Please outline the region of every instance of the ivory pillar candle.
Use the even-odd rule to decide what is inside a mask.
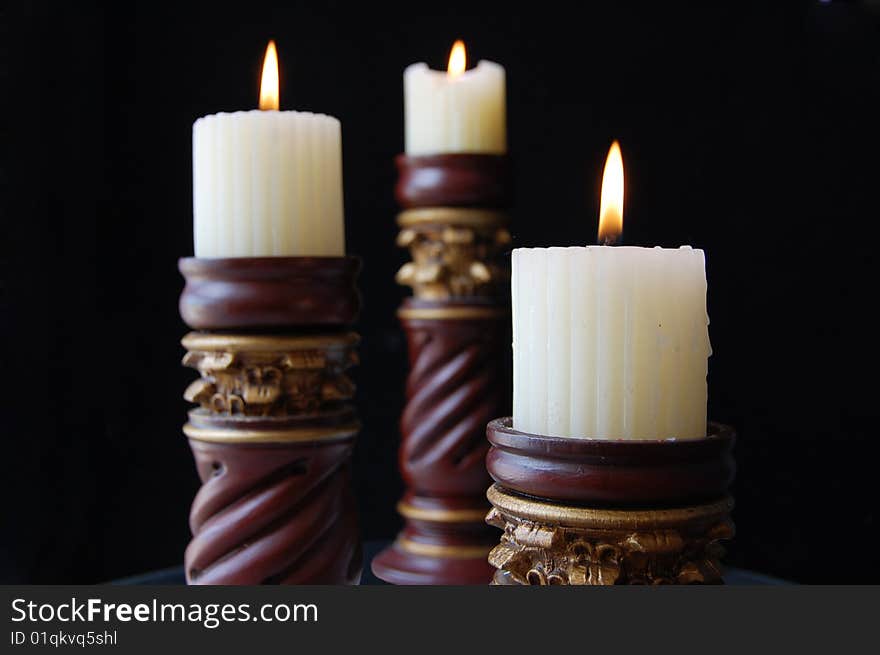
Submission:
[[[405,150],[407,155],[425,155],[441,153],[471,153],[502,154],[506,153],[506,88],[504,67],[489,61],[481,61],[471,70],[465,70],[466,65],[464,45],[459,41],[453,47],[447,71],[433,71],[424,63],[410,65],[404,73]]]
[[[274,43],[270,43],[264,64],[260,104],[261,110],[221,113],[197,119],[193,127],[193,195],[195,256],[204,258],[282,256],[343,256],[345,251],[340,122],[334,117],[306,112],[278,111],[278,74]]]
[[[686,246],[677,249],[599,246],[560,248],[523,248],[512,251],[512,295],[514,371],[513,428],[535,434],[606,439],[692,439],[706,436],[707,378],[708,357],[711,353],[706,306],[707,286],[703,251]],[[622,218],[622,165],[621,161],[619,203],[615,206]]]

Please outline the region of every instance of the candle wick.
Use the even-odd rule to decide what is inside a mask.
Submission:
[[[611,246],[616,245],[619,239],[620,235],[618,234],[614,234],[612,235],[608,235],[604,236],[602,240],[601,245],[606,246]]]

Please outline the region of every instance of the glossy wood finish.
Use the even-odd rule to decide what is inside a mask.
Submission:
[[[732,454],[735,437],[732,427],[709,422],[707,438],[694,440],[654,440],[650,441],[585,439],[542,436],[517,431],[511,427],[512,419],[508,417],[490,421],[486,433],[491,446],[486,461],[489,474],[501,487],[523,494],[555,501],[596,506],[655,507],[698,502],[723,496],[735,475],[735,464]]]
[[[209,330],[253,329],[285,329],[304,326],[339,326],[353,323],[358,315],[361,303],[355,281],[360,269],[360,259],[353,257],[274,257],[209,259],[190,257],[179,259],[179,270],[187,281],[179,302],[181,317],[192,329]]]
[[[410,299],[404,305],[405,309],[431,309],[447,311],[447,318],[421,318],[403,314],[401,320],[407,335],[410,366],[406,389],[407,403],[400,422],[403,439],[399,453],[400,468],[407,486],[421,495],[441,496],[446,495],[469,496],[481,499],[490,481],[484,463],[489,445],[484,437],[485,426],[497,410],[506,407],[508,391],[506,358],[509,340],[509,315],[496,305],[484,302],[456,303],[417,301]],[[468,310],[487,312],[482,318],[479,314],[466,318]]]
[[[407,523],[394,546],[373,559],[373,571],[382,579],[397,584],[487,584],[493,575],[486,556],[496,540],[494,532],[483,520],[489,509],[484,492],[490,481],[484,463],[489,444],[485,441],[485,425],[497,411],[507,405],[508,391],[506,358],[509,341],[509,316],[502,305],[489,300],[450,302],[407,299],[400,313],[409,346],[410,372],[407,381],[407,403],[401,419],[402,444],[399,453],[400,469],[408,490],[398,509]]]
[[[356,584],[361,576],[362,556],[355,503],[351,482],[350,460],[355,436],[343,439],[281,443],[220,443],[189,439],[202,485],[191,507],[190,524],[193,536],[185,555],[187,584],[253,585],[258,584]]]
[[[405,209],[420,207],[474,207],[505,208],[509,203],[509,170],[508,157],[501,155],[477,154],[447,154],[412,156],[401,154],[395,160],[399,176],[395,191],[396,198],[400,206]]]

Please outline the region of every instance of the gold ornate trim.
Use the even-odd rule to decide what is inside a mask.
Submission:
[[[402,228],[439,224],[473,228],[493,228],[505,225],[508,221],[507,213],[501,211],[478,208],[452,207],[423,207],[402,211],[397,218],[398,226]]]
[[[405,537],[398,537],[395,544],[402,550],[418,555],[433,557],[456,559],[469,559],[486,557],[492,548],[492,545],[480,546],[455,546],[423,543],[412,540]]]
[[[450,510],[421,508],[413,506],[402,501],[397,504],[397,511],[405,518],[416,520],[450,523],[458,523],[477,522],[482,521],[485,517],[486,511],[482,509],[466,509]]]
[[[515,495],[493,485],[486,494],[493,506],[485,521],[503,530],[500,542],[489,554],[489,561],[497,570],[493,584],[521,584],[525,585],[706,584],[722,582],[720,561],[723,551],[718,541],[734,536],[734,527],[728,513],[734,504],[730,498],[691,507],[629,510],[576,507]]]
[[[330,442],[348,439],[356,435],[360,429],[360,424],[356,423],[340,427],[324,428],[298,428],[272,429],[220,428],[199,427],[188,423],[183,426],[183,432],[188,438],[200,441],[219,443],[293,443],[317,441]]]
[[[412,261],[405,263],[396,274],[397,283],[413,287],[415,297],[433,300],[461,297],[492,297],[502,295],[509,278],[509,272],[500,255],[510,245],[511,237],[506,228],[506,215],[502,212],[486,209],[450,207],[429,207],[404,211],[397,218],[401,228],[396,244],[409,250]]]
[[[502,307],[477,307],[453,306],[451,307],[419,308],[402,308],[398,310],[398,317],[408,319],[462,320],[473,320],[491,318],[502,318],[509,315],[509,310]]]
[[[188,350],[182,364],[199,370],[200,378],[191,383],[184,395],[185,399],[199,405],[204,410],[214,415],[276,417],[304,414],[314,415],[335,407],[353,397],[355,386],[345,372],[358,361],[356,347],[360,337],[355,333],[303,335],[250,335],[191,332],[181,342]]]

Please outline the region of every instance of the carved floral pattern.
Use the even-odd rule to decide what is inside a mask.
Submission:
[[[274,351],[204,350],[192,349],[184,356],[183,364],[198,370],[202,377],[190,384],[184,394],[185,400],[195,403],[214,414],[228,415],[271,416],[316,412],[330,404],[353,397],[355,386],[344,371],[357,363],[357,354],[354,346],[313,349]]]
[[[719,559],[724,552],[717,540],[731,538],[734,532],[732,523],[727,516],[700,531],[669,529],[619,531],[541,524],[506,515],[493,508],[487,517],[487,522],[504,530],[500,543],[490,553],[488,561],[499,570],[495,578],[518,584],[529,585],[700,584],[722,583]]]
[[[397,244],[409,249],[412,260],[401,267],[396,277],[398,283],[412,287],[416,297],[431,300],[470,296],[492,296],[507,280],[510,272],[496,260],[499,254],[510,243],[511,237],[505,228],[497,226],[469,227],[438,223],[434,224],[422,224],[404,227],[398,235]]]

